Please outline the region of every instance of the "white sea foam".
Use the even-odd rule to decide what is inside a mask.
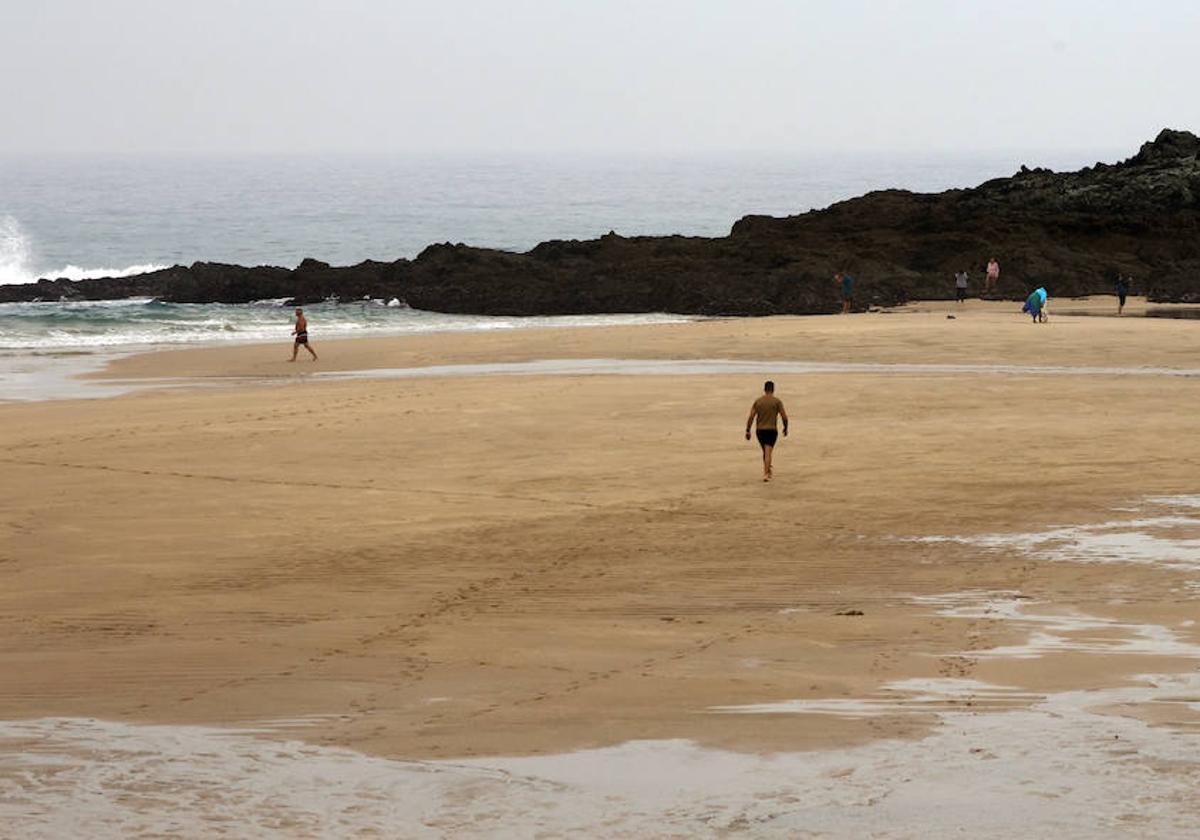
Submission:
[[[71,264],[52,270],[38,271],[33,268],[33,251],[30,239],[22,229],[17,219],[10,215],[2,215],[0,219],[0,285],[33,283],[41,278],[78,280],[108,277],[123,277],[162,269],[169,266],[156,263],[143,263],[118,268],[96,267],[83,267]]]
[[[44,277],[50,279],[61,279],[78,280],[111,277],[124,277],[161,270],[170,267],[166,264],[152,263],[145,263],[132,265],[121,268],[86,268],[73,265],[68,265],[58,269],[39,273],[39,277]]]
[[[0,284],[31,282],[28,278],[28,263],[30,256],[29,242],[22,232],[15,218],[6,215],[0,217]]]

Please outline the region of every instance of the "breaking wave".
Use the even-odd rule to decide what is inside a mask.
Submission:
[[[123,277],[158,270],[169,266],[153,263],[136,264],[120,268],[97,267],[91,268],[70,264],[54,270],[35,270],[32,266],[32,250],[29,238],[22,230],[17,220],[10,215],[0,216],[0,285],[32,283],[43,277],[52,279],[65,278],[72,280],[92,279],[103,277]]]

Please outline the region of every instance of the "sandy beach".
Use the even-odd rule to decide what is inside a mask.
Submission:
[[[1098,744],[1129,727],[1190,749],[1191,761],[1158,759],[1153,778],[1187,787],[1199,780],[1196,688],[1143,698],[1144,674],[1190,680],[1200,664],[1200,521],[1197,517],[1200,377],[1175,374],[1200,368],[1200,330],[1192,321],[1150,318],[1101,316],[1115,307],[1106,299],[1052,303],[1051,323],[1033,326],[1010,304],[936,302],[853,316],[713,320],[650,326],[449,334],[325,342],[311,325],[321,361],[288,363],[284,344],[161,351],[116,360],[95,381],[154,385],[124,396],[0,405],[5,477],[0,496],[0,720],[91,718],[117,725],[272,726],[270,736],[396,760],[521,760],[663,740],[742,755],[848,756],[887,742],[894,755],[949,732],[943,713],[965,714],[998,732],[1040,703],[1085,709]],[[751,361],[736,373],[446,375],[402,378],[317,375],[415,367],[596,359]],[[742,438],[746,410],[771,375],[793,421],[770,484],[760,482],[757,447]],[[1169,826],[1131,791],[1131,803],[1102,828]],[[773,363],[821,363],[817,372],[775,374]],[[1200,818],[1185,796],[1170,805],[1171,818]],[[1096,746],[1096,779],[1118,759]]]

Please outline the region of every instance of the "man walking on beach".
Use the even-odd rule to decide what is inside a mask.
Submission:
[[[769,380],[764,383],[764,394],[754,401],[747,419],[745,435],[746,440],[750,440],[752,423],[756,426],[757,439],[762,449],[763,467],[763,482],[769,482],[773,476],[772,459],[773,450],[778,440],[777,420],[781,418],[783,423],[783,434],[786,438],[788,431],[788,417],[781,400],[774,396],[774,382]]]
[[[302,309],[298,308],[295,310],[296,320],[295,326],[292,332],[294,336],[293,354],[289,362],[295,362],[299,348],[302,344],[311,355],[314,362],[319,358],[308,341],[307,328],[307,321]]]

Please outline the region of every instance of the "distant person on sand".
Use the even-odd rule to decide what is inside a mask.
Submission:
[[[774,396],[774,382],[769,380],[764,383],[764,393],[753,402],[747,419],[745,435],[746,440],[750,440],[752,423],[756,428],[757,439],[762,449],[763,469],[763,482],[770,481],[773,476],[772,458],[773,450],[778,440],[777,419],[782,418],[784,437],[788,435],[788,417],[781,400]]]
[[[302,309],[298,308],[295,310],[296,320],[295,326],[292,332],[294,336],[293,354],[289,362],[295,362],[301,344],[311,354],[313,362],[319,358],[308,341],[307,326],[307,321]]]
[[[990,293],[993,291],[998,282],[1000,274],[1000,267],[998,261],[993,257],[989,259],[986,269],[986,273],[985,292]]]
[[[1117,279],[1115,285],[1115,289],[1118,300],[1118,316],[1122,315],[1126,300],[1129,293],[1133,277],[1126,277],[1118,273]]]
[[[842,314],[848,314],[851,310],[853,299],[853,294],[854,278],[845,271],[840,271],[834,276],[834,280],[840,284],[840,291],[842,303]]]
[[[966,271],[960,271],[955,274],[956,297],[956,301],[960,303],[965,301],[967,293],[968,279],[968,275]]]
[[[1030,314],[1033,322],[1036,323],[1046,321],[1046,307],[1048,300],[1048,295],[1044,287],[1040,287],[1029,295],[1023,307],[1022,311]]]

